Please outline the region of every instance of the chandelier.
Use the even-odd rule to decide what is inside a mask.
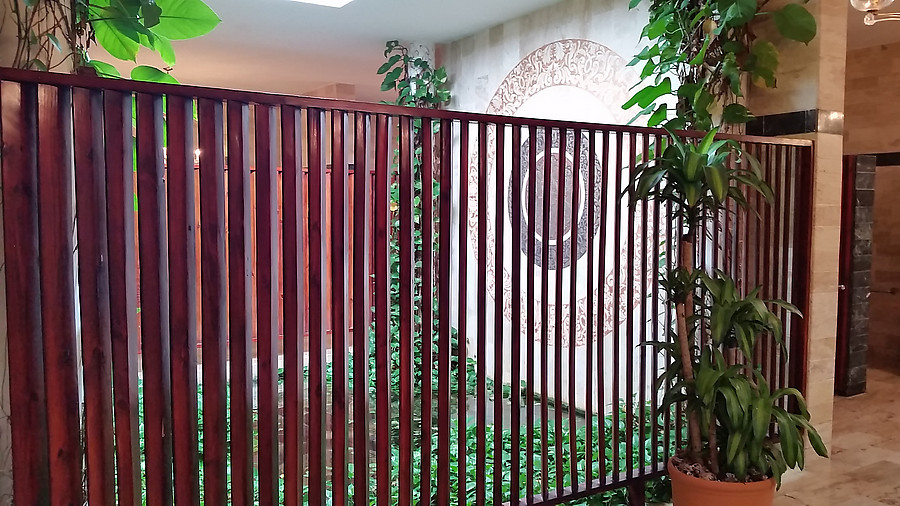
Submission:
[[[858,10],[866,13],[864,20],[864,24],[871,26],[880,21],[895,20],[900,21],[900,13],[884,13],[878,12],[883,9],[889,7],[895,0],[850,0],[851,5]]]

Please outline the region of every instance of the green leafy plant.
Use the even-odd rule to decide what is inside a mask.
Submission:
[[[629,64],[641,67],[641,78],[647,80],[625,105],[626,110],[636,106],[641,108],[634,119],[648,115],[650,127],[665,124],[674,129],[693,128],[705,131],[722,124],[742,124],[752,119],[752,114],[741,102],[745,77],[759,85],[775,88],[779,57],[776,45],[759,36],[758,23],[770,18],[782,37],[808,44],[815,37],[817,29],[816,20],[803,5],[804,1],[789,3],[777,9],[769,9],[769,0],[648,0],[650,20],[641,34],[649,43]],[[643,0],[631,0],[630,7],[637,7]],[[670,107],[675,101],[675,116],[670,118]]]
[[[168,73],[177,60],[172,41],[194,38],[204,35],[214,29],[221,21],[203,0],[9,0],[12,20],[16,28],[17,46],[13,64],[17,68],[51,70],[69,61],[75,73],[89,67],[97,74],[104,77],[122,77],[112,64],[91,59],[89,51],[94,44],[101,46],[114,58],[124,61],[135,61],[140,48],[144,47],[158,54],[167,67],[163,69],[142,65],[134,67],[130,75],[131,79],[158,82],[178,82]]]
[[[430,62],[424,58],[410,56],[408,48],[396,40],[386,42],[384,55],[387,60],[378,70],[378,74],[384,76],[381,87],[382,91],[396,90],[398,94],[397,98],[393,103],[406,106],[419,107],[438,108],[449,102],[451,95],[447,83],[447,73],[445,67],[432,68]]]
[[[816,35],[816,21],[802,5],[792,3],[774,11],[765,11],[768,0],[653,0],[650,4],[650,19],[642,34],[651,42],[631,64],[643,63],[642,79],[653,78],[651,84],[639,88],[623,107],[641,106],[641,115],[650,115],[650,125],[664,124],[669,135],[658,143],[653,157],[636,166],[628,192],[629,200],[666,202],[682,226],[677,266],[661,274],[661,287],[675,310],[676,326],[663,340],[649,344],[668,352],[671,361],[657,383],[664,390],[662,409],[683,402],[688,419],[688,443],[678,460],[701,465],[717,480],[753,481],[774,477],[779,484],[785,469],[804,466],[805,437],[819,455],[827,456],[827,450],[812,424],[801,393],[795,389],[772,390],[754,362],[753,352],[760,336],[769,336],[781,347],[784,360],[783,323],[773,308],[800,316],[798,309],[785,301],[761,299],[759,286],[745,292],[722,270],[709,271],[693,263],[706,254],[695,255],[695,236],[708,231],[712,220],[731,212],[731,206],[750,213],[746,192],[755,192],[771,202],[774,193],[763,179],[758,161],[733,140],[716,139],[719,128],[744,123],[753,116],[739,100],[745,78],[774,87],[778,60],[774,44],[756,37],[757,21],[770,16],[783,37],[807,43]],[[701,137],[676,135],[676,127],[708,132]],[[783,408],[789,396],[798,407],[794,413]],[[671,119],[667,100],[678,102]],[[772,425],[778,426],[777,438],[768,433]]]

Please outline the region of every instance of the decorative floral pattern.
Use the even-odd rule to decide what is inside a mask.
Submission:
[[[586,251],[589,244],[594,244],[594,257],[600,256],[602,287],[594,286],[593,293],[594,336],[610,336],[640,308],[642,295],[652,293],[657,282],[643,274],[656,271],[652,255],[642,255],[645,244],[652,248],[653,238],[645,234],[642,206],[636,205],[632,216],[622,217],[619,244],[606,244],[606,252],[598,248],[601,217],[600,191],[605,185],[600,179],[601,153],[595,153],[595,230],[588,231],[588,191],[590,178],[589,137],[585,132],[582,139],[578,166],[579,191],[567,197],[579,199],[578,216],[564,216],[562,268],[558,270],[556,240],[550,235],[548,263],[551,300],[540,301],[542,258],[540,234],[536,234],[535,265],[530,266],[536,275],[534,336],[537,341],[542,336],[541,306],[547,305],[547,330],[553,343],[557,310],[563,311],[560,317],[563,346],[569,346],[572,311],[569,286],[564,286],[563,306],[556,307],[555,283],[571,277],[571,239],[576,239],[578,289],[575,305],[575,346],[586,345],[588,312]],[[583,39],[566,39],[547,44],[528,55],[512,70],[497,90],[487,109],[487,113],[515,116],[530,99],[540,92],[556,86],[574,87],[588,92],[612,110],[620,111],[619,105],[627,101],[627,91],[635,80],[621,57],[603,45]],[[479,157],[474,130],[470,135],[468,170],[468,242],[477,257],[479,250],[478,237],[479,215],[478,196],[480,191],[487,195],[485,223],[487,229],[485,245],[487,271],[487,293],[495,298],[497,212],[502,213],[504,222],[504,243],[527,262],[528,220],[532,211],[526,208],[528,177],[523,175],[521,186],[523,209],[513,210],[509,162],[506,166],[503,181],[507,201],[499,209],[493,198],[497,194],[495,149],[487,150],[485,188],[479,186]],[[571,191],[576,153],[574,149],[575,132],[567,131],[564,153],[560,148],[560,137],[557,131],[551,132],[551,146],[545,146],[545,133],[539,129],[535,141],[536,162],[543,168],[544,155],[552,158],[551,184],[557,189],[560,156],[564,156],[567,191]],[[507,323],[512,321],[511,264],[504,260],[502,274],[503,314]],[[522,244],[512,245],[511,215],[518,211],[523,218]],[[528,299],[523,282],[520,298],[522,320],[518,329],[525,330]],[[523,167],[527,167],[531,141],[525,131],[522,136]],[[496,146],[497,130],[492,126],[487,129],[486,146]],[[607,242],[612,242],[614,219],[607,216]],[[619,256],[619,272],[615,274],[611,259],[612,254]],[[620,181],[627,181],[629,168],[620,166]],[[619,192],[608,188],[608,199],[619,198]],[[596,146],[599,151],[603,139],[598,137]],[[616,158],[610,148],[611,166]],[[541,201],[541,193],[536,191],[536,200]],[[618,115],[616,123],[627,121]],[[542,184],[540,170],[536,184]],[[616,169],[608,167],[611,178]],[[649,226],[650,231],[662,229],[658,227]],[[506,140],[512,139],[507,129]],[[635,261],[628,265],[631,254]],[[647,265],[639,265],[644,257]],[[634,250],[627,250],[630,241]],[[553,212],[551,222],[558,216]]]

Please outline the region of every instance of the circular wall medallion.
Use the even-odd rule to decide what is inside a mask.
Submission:
[[[593,244],[595,265],[602,269],[593,286],[594,338],[610,334],[627,319],[628,309],[638,307],[643,293],[650,293],[656,283],[641,273],[655,272],[649,255],[645,267],[629,258],[654,239],[645,237],[641,207],[636,205],[631,226],[623,221],[619,245],[605,244],[605,251],[599,250],[600,240],[601,213],[600,192],[606,186],[601,179],[601,135],[595,138],[596,153],[593,171],[590,165],[590,133],[581,132],[579,153],[575,152],[576,131],[568,129],[561,140],[559,130],[550,130],[549,143],[544,128],[537,128],[532,139],[528,129],[522,129],[520,148],[513,145],[511,153],[521,153],[520,206],[514,209],[510,163],[506,161],[501,181],[497,181],[496,149],[487,149],[484,189],[479,186],[479,158],[476,132],[470,132],[468,168],[468,223],[470,248],[478,255],[479,193],[487,194],[485,254],[488,272],[486,291],[492,298],[499,291],[494,282],[502,280],[504,317],[508,322],[512,320],[511,254],[522,254],[522,265],[528,264],[529,240],[535,240],[534,261],[520,274],[536,276],[536,298],[540,299],[540,286],[544,265],[544,240],[547,248],[546,268],[550,277],[549,300],[534,302],[548,309],[548,331],[555,331],[557,311],[561,311],[563,345],[568,346],[571,324],[575,325],[576,347],[586,344],[588,311],[587,302],[587,250]],[[628,90],[637,79],[623,58],[602,44],[582,39],[565,39],[548,44],[527,55],[505,78],[490,101],[486,112],[492,114],[623,125],[630,119],[620,106],[628,99]],[[503,273],[496,275],[498,249],[496,242],[498,212],[504,221]],[[517,212],[521,218],[520,243],[512,244],[512,217]],[[592,177],[595,189],[593,230],[589,230],[589,190]],[[523,319],[518,328],[526,329],[525,314],[528,300],[524,281],[520,298]],[[497,127],[489,126],[486,131],[486,146],[497,146]],[[556,283],[562,283],[565,295],[561,308],[556,305]],[[496,184],[502,184],[506,202],[499,204],[492,198],[498,194]],[[527,175],[532,149],[535,157],[535,177]],[[544,224],[544,197],[548,194],[550,219]],[[577,279],[575,300],[570,297],[573,268]],[[542,333],[539,316],[532,329],[537,340]],[[564,210],[555,209],[560,190],[564,196]],[[535,193],[533,211],[528,204],[531,190]],[[504,137],[509,144],[512,129],[507,127]],[[615,160],[614,146],[607,148],[611,160]],[[614,272],[615,256],[619,259],[619,273]],[[612,178],[616,169],[610,166],[607,173]],[[627,167],[617,167],[621,174],[627,174]],[[611,230],[613,220],[608,218],[607,223]],[[634,250],[627,250],[630,239]],[[610,192],[607,199],[618,198]],[[550,171],[545,172],[548,157]]]

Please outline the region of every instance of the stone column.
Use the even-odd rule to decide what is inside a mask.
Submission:
[[[811,261],[810,306],[805,317],[809,326],[807,399],[814,423],[827,444],[831,441],[833,404],[840,232],[844,94],[848,8],[845,1],[825,0],[811,0],[806,6],[818,21],[818,36],[808,45],[780,39],[772,26],[761,26],[761,32],[778,46],[781,56],[781,67],[778,73],[778,87],[774,89],[751,88],[750,109],[761,118],[754,124],[748,126],[748,134],[787,135],[814,140],[815,144],[812,251]],[[772,0],[766,9],[777,9],[788,0]]]

